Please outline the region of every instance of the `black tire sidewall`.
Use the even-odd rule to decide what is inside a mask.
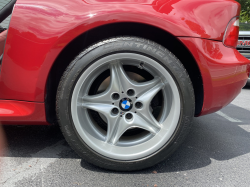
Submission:
[[[73,62],[69,65],[61,79],[58,87],[56,105],[57,116],[63,135],[71,147],[83,158],[89,162],[100,167],[113,170],[126,171],[136,170],[150,167],[163,160],[173,153],[180,145],[183,142],[189,131],[194,114],[194,109],[195,105],[194,98],[194,93],[191,81],[185,69],[179,60],[165,48],[151,41],[145,39],[133,37],[120,37],[103,41],[90,47],[77,56]],[[159,62],[172,76],[175,81],[180,93],[181,101],[181,115],[176,129],[169,141],[160,149],[153,154],[147,156],[147,157],[136,160],[128,161],[115,160],[103,156],[96,152],[86,145],[77,132],[74,125],[71,115],[71,99],[74,88],[79,78],[84,71],[97,60],[111,54],[120,53],[135,53],[147,56]]]

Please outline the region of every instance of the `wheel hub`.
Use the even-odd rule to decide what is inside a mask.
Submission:
[[[128,111],[132,109],[133,105],[132,100],[128,98],[124,98],[120,100],[119,106],[122,111]]]

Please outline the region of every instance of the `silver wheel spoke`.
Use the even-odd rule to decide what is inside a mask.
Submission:
[[[137,110],[138,115],[140,116],[146,121],[157,128],[160,128],[161,126],[157,120],[155,119],[150,110],[150,104],[155,95],[164,87],[164,84],[161,82],[155,86],[139,97],[135,102],[141,102],[143,104],[142,108]]]
[[[139,115],[135,114],[134,116],[133,125],[135,127],[141,128],[150,132],[153,134],[156,134],[159,130],[159,128],[157,128],[153,125],[150,123],[149,123],[141,117]]]
[[[142,95],[142,93],[143,93],[159,83],[162,80],[158,77],[156,77],[152,80],[146,82],[140,83],[134,81],[129,78],[123,68],[122,64],[118,61],[117,62],[111,65],[112,72],[114,72],[115,77],[116,77],[120,78],[116,80],[118,80],[116,83],[116,85],[119,80],[120,85],[122,86],[119,88],[123,90],[121,91],[126,91],[126,89],[133,89],[136,91],[136,95]]]
[[[120,71],[119,69],[122,68],[122,64],[121,66],[120,62],[116,61],[115,62],[110,64],[110,84],[108,89],[109,91],[109,93],[116,92],[121,92],[122,90],[123,89],[121,84],[120,81],[121,78]]]
[[[110,65],[110,68],[113,75],[114,73],[114,77],[116,77],[115,82],[115,84],[119,84],[121,90],[119,91],[126,91],[126,88],[130,88],[133,84],[132,80],[128,77],[123,68],[122,64],[118,61],[116,61],[116,62]]]
[[[133,87],[136,91],[137,96],[141,96],[145,91],[149,90],[153,87],[160,83],[161,81],[162,80],[158,77],[153,78],[155,79],[146,82],[140,83],[135,82],[134,85],[130,86]]]
[[[98,103],[83,103],[79,106],[81,106],[85,108],[93,110],[101,113],[107,117],[107,119],[110,115],[111,117],[111,111],[114,107],[113,105]]]
[[[120,70],[118,69],[122,69],[122,65],[118,62],[116,62],[110,64],[110,82],[108,88],[102,93],[91,96],[87,95],[82,98],[83,100],[83,102],[88,102],[110,103],[112,102],[112,93],[121,93],[122,89],[122,87],[120,83]]]
[[[114,145],[116,144],[124,132],[131,128],[141,128],[150,132],[155,135],[158,131],[160,129],[158,129],[154,126],[153,126],[142,118],[136,114],[133,114],[133,119],[131,120],[126,120],[125,117],[121,118],[117,120],[116,121],[114,125],[112,124],[107,124],[109,125],[109,129],[112,129],[110,133],[107,134],[107,141]]]
[[[114,115],[111,114],[111,110],[115,107],[112,105],[96,103],[85,103],[81,105],[84,107],[101,113],[106,117],[108,125],[107,132],[107,134],[105,142],[111,142],[115,140],[112,140],[118,135],[114,135],[116,131],[117,131],[117,125],[119,125],[120,120],[119,115],[114,116]],[[114,137],[112,136],[116,136]]]
[[[121,124],[123,123],[121,123],[123,119],[122,118],[118,118],[114,123],[109,123],[108,126],[108,130],[106,140],[106,142],[110,143],[114,145],[115,145],[123,133],[123,132],[120,131],[125,127],[122,127]]]
[[[90,95],[85,96],[82,98],[82,102],[87,104],[92,103],[98,103],[102,104],[106,103],[108,104],[112,102],[109,92],[110,91],[103,91],[105,92],[95,95],[88,96]],[[84,103],[83,105],[85,106]]]
[[[120,120],[120,118],[118,117],[112,117],[108,119],[108,123],[107,134],[105,142],[111,142],[112,144],[116,131],[117,131]]]

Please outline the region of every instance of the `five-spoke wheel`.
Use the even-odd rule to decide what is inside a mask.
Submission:
[[[105,52],[105,45],[107,46],[111,43],[124,43],[125,39],[119,39],[105,43],[96,48],[91,50],[82,57],[78,57],[72,69],[66,71],[58,90],[58,115],[60,124],[66,138],[71,145],[82,157],[95,164],[109,169],[124,170],[131,170],[144,168],[160,161],[170,154],[180,143],[176,138],[183,136],[184,132],[180,132],[185,122],[184,127],[189,126],[187,122],[192,116],[186,114],[187,107],[183,107],[183,98],[190,96],[190,106],[189,113],[193,116],[193,93],[190,84],[185,86],[189,89],[186,94],[180,86],[180,80],[175,71],[180,70],[185,71],[183,67],[178,64],[178,60],[171,66],[165,62],[171,58],[175,61],[175,57],[166,52],[167,57],[165,61],[156,56],[154,52],[154,46],[150,46],[153,50],[144,54],[135,47],[131,49],[132,44],[138,40],[132,38],[129,45],[121,49],[111,49]],[[168,153],[159,159],[159,157],[163,152],[163,147]],[[122,163],[130,163],[124,168],[120,168]],[[187,76],[187,83],[191,83],[188,77],[185,73],[181,76]],[[172,141],[176,141],[174,146]]]

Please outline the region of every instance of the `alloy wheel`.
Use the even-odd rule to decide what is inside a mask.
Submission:
[[[104,57],[95,62],[81,75],[76,84],[72,95],[71,106],[71,114],[76,130],[83,141],[92,149],[96,152],[108,158],[122,160],[132,160],[142,158],[154,153],[164,145],[171,137],[177,126],[180,114],[180,97],[179,92],[174,80],[168,71],[164,68],[156,61],[143,55],[131,53],[120,53]],[[108,85],[102,92],[93,95],[89,94],[89,91],[99,76],[105,71],[109,71],[109,80]],[[136,68],[142,69],[151,75],[153,79],[146,81],[139,82],[129,76],[129,72],[125,71],[124,66],[130,66]],[[162,95],[162,106],[157,117],[153,116],[152,105],[152,100],[160,91]],[[107,129],[100,128],[98,121],[91,115],[91,111],[96,111],[107,124]],[[133,136],[125,136],[126,132],[132,129],[143,129]]]

